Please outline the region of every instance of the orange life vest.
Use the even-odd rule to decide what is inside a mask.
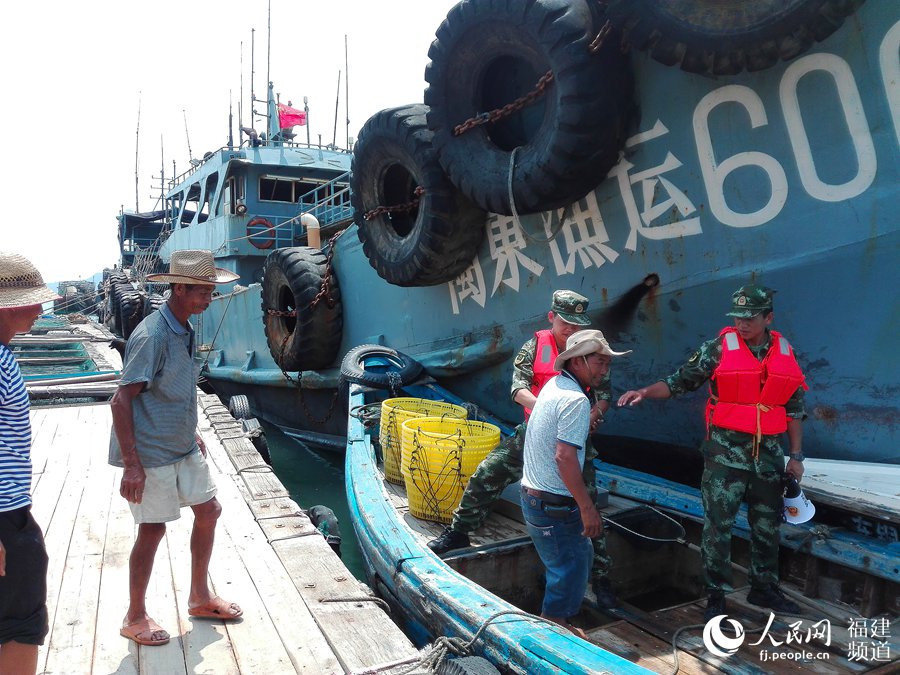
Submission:
[[[536,396],[547,382],[560,372],[553,369],[554,362],[559,353],[552,331],[548,329],[535,332],[536,344],[532,383],[530,389],[531,393]],[[531,413],[531,409],[525,408],[525,420],[527,421]]]
[[[718,397],[711,395],[707,406],[709,423],[722,428],[754,434],[755,439],[754,448],[755,452],[763,435],[782,434],[787,428],[787,416],[784,406],[799,386],[808,389],[801,369],[787,340],[775,331],[770,331],[772,344],[763,360],[759,362],[733,326],[721,330],[722,344],[722,359],[712,376],[716,383]]]

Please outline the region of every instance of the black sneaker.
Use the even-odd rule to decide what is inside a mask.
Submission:
[[[703,617],[704,623],[707,623],[717,616],[723,615],[727,614],[724,594],[720,591],[713,591],[708,596],[706,608]]]
[[[428,547],[434,552],[439,555],[455,549],[465,548],[470,546],[470,542],[469,537],[466,533],[454,531],[449,527],[445,527],[441,535],[437,538],[432,540],[427,543]]]
[[[596,602],[599,607],[603,609],[613,609],[618,607],[619,605],[616,595],[608,578],[603,577],[601,578],[595,578],[592,583],[592,588],[596,597]]]
[[[787,597],[775,583],[767,587],[759,588],[755,587],[751,589],[747,596],[747,601],[754,605],[771,609],[778,613],[797,615],[801,612],[799,605]]]

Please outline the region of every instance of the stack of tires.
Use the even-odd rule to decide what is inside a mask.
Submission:
[[[464,0],[449,11],[429,51],[424,102],[377,112],[361,129],[352,157],[351,196],[359,238],[372,267],[389,283],[402,286],[434,285],[452,280],[470,266],[484,237],[486,212],[511,215],[534,213],[570,205],[595,188],[618,159],[634,108],[632,68],[614,35],[598,46],[593,42],[606,23],[606,15],[595,0],[539,0],[527,3]]]

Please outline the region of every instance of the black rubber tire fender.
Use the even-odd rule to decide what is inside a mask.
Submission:
[[[445,659],[437,669],[437,675],[500,675],[500,671],[492,664],[487,660],[481,657],[473,656],[465,657]]]
[[[401,387],[412,383],[419,377],[423,370],[422,364],[399,351],[382,345],[365,344],[352,348],[344,357],[341,364],[341,375],[344,380],[380,389],[395,389],[398,382]],[[365,369],[365,360],[371,357],[378,357],[386,360],[394,366],[393,370],[386,372],[376,372]]]
[[[509,193],[510,159],[515,151],[515,164],[512,185],[516,211],[525,214],[567,206],[594,189],[617,162],[626,137],[626,127],[634,109],[632,71],[629,59],[620,52],[617,35],[609,35],[595,54],[588,47],[606,20],[593,7],[594,0],[532,0],[524,3],[499,0],[464,0],[450,10],[429,50],[424,101],[430,107],[427,120],[440,161],[452,182],[466,195],[488,212],[512,214]],[[532,91],[540,78],[550,70],[555,79],[535,102],[502,120],[477,126],[457,136],[453,129],[469,119],[501,107]]]
[[[263,460],[267,465],[272,466],[271,455],[265,433],[261,433],[251,439],[251,443],[260,455]]]
[[[611,22],[622,31],[623,43],[648,52],[656,60],[666,65],[679,65],[684,71],[714,75],[733,75],[743,70],[756,71],[771,67],[781,60],[790,60],[806,51],[817,41],[822,41],[839,28],[845,19],[857,10],[865,0],[687,0],[607,0],[607,10]]]
[[[427,129],[426,119],[427,107],[419,103],[379,111],[367,121],[359,133],[351,164],[351,202],[363,251],[378,275],[390,283],[399,286],[423,286],[444,283],[453,279],[469,267],[484,236],[486,214],[465,197],[452,185],[442,169],[432,145],[433,133]],[[366,221],[365,214],[377,207],[409,203],[416,199],[415,190],[418,186],[424,189],[415,209],[379,214]]]
[[[264,328],[270,352],[278,365],[286,371],[294,371],[324,368],[332,364],[337,356],[343,327],[341,295],[336,276],[326,263],[326,254],[317,249],[308,247],[286,247],[274,251],[267,256],[263,272],[262,305]],[[327,274],[329,291],[313,308],[308,309],[319,293]],[[297,315],[293,317],[268,314],[269,308],[281,312],[296,310]]]
[[[249,419],[251,416],[249,401],[246,395],[237,394],[230,397],[228,405],[228,410],[232,417],[237,420],[245,419]]]
[[[126,293],[121,296],[118,309],[119,325],[122,337],[127,340],[133,331],[143,318],[143,311],[144,299],[138,291],[133,290],[129,293]]]

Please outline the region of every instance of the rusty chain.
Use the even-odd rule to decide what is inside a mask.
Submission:
[[[587,50],[592,54],[596,54],[602,47],[605,39],[611,32],[612,26],[609,20],[607,20],[598,33],[589,45]]]
[[[420,197],[425,194],[425,189],[421,186],[417,186],[414,191],[415,199],[407,203],[389,206],[379,206],[367,212],[363,216],[364,220],[368,221],[378,216],[386,213],[401,212],[409,212],[415,210],[418,206],[420,201]]]
[[[535,87],[531,92],[500,108],[477,115],[454,127],[453,136],[459,136],[473,128],[480,125],[501,120],[521,110],[532,103],[545,93],[546,89],[552,82],[554,78],[552,70],[548,70],[538,81]]]

